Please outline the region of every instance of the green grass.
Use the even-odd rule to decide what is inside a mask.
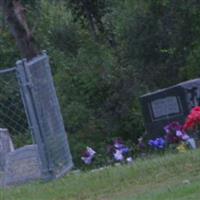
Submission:
[[[111,199],[119,200],[193,200],[191,199],[198,200],[200,196],[200,150],[180,154],[175,155],[171,154],[144,160],[137,160],[133,165],[129,166],[108,167],[108,168],[98,171],[92,172],[82,172],[78,174],[71,174],[61,179],[47,183],[34,183],[23,186],[1,190],[0,195],[1,200],[76,200],[113,200]]]

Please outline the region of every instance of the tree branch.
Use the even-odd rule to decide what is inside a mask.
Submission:
[[[30,59],[36,56],[39,52],[37,48],[36,43],[32,34],[28,26],[26,18],[26,10],[22,5],[20,1],[21,0],[0,0],[0,5],[3,9],[4,14],[7,22],[11,31],[11,32],[15,39],[18,47],[21,53],[22,57],[24,57],[28,59]]]

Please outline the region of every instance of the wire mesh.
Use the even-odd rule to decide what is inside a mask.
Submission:
[[[15,146],[16,147],[25,146],[23,145],[28,144],[32,143],[32,139],[31,134],[29,130],[26,116],[21,97],[20,93],[20,89],[17,81],[15,69],[8,71],[4,70],[0,71],[0,128],[6,128],[8,129],[12,139]]]
[[[60,108],[56,93],[54,86],[53,80],[50,69],[48,57],[44,51],[43,55],[40,55],[30,62],[26,62],[22,63],[22,67],[18,62],[17,68],[23,85],[24,101],[29,111],[27,111],[33,130],[34,134],[34,138],[38,146],[39,151],[43,166],[44,171],[46,170],[50,178],[57,178],[61,176],[71,169],[73,165],[67,137],[63,122],[62,116],[60,112]],[[34,112],[29,112],[31,110]],[[34,107],[34,110],[31,109]]]

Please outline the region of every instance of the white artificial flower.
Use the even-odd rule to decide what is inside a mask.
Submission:
[[[196,143],[194,139],[193,138],[189,138],[188,140],[187,138],[187,142],[190,147],[190,148],[194,149],[198,148],[196,146]]]
[[[92,157],[81,157],[81,158],[84,162],[84,163],[89,165],[89,163],[90,165],[92,161]]]
[[[115,150],[117,151],[113,154],[116,161],[121,161],[125,158],[124,157],[121,151],[119,150]]]
[[[185,141],[191,138],[186,134],[183,134],[182,136],[182,140],[186,140]]]
[[[133,162],[133,158],[131,157],[127,157],[126,160],[128,163],[132,163]]]
[[[184,134],[179,130],[176,131],[176,136],[179,137],[180,137]]]
[[[85,157],[84,155],[83,157],[82,155],[81,160],[84,160],[82,161],[86,164],[91,164],[92,163],[92,159],[93,159],[96,153],[91,147],[86,147]]]
[[[87,151],[90,155],[91,156],[93,157],[96,153],[91,147],[87,147]]]

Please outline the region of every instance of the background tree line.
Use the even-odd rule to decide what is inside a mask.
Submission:
[[[87,145],[91,146],[99,152],[102,161],[106,153],[105,144],[109,143],[114,137],[121,137],[126,140],[137,142],[137,138],[143,134],[144,128],[139,101],[139,96],[147,92],[172,85],[193,78],[199,77],[200,37],[200,4],[198,0],[124,0],[120,1],[116,0],[40,0],[36,1],[22,0],[23,4],[27,13],[27,18],[30,29],[39,48],[47,50],[50,56],[52,68],[62,109],[65,124],[68,131],[75,163],[80,164],[80,154],[83,148]],[[1,12],[0,19],[0,68],[14,65],[15,61],[20,57],[18,49]]]

